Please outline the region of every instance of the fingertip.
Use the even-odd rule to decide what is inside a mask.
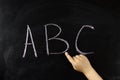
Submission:
[[[83,56],[83,54],[80,54],[80,56]]]
[[[80,54],[81,58],[82,57],[86,55]]]
[[[68,52],[65,52],[66,55]]]
[[[65,55],[68,55],[68,52],[65,52]]]
[[[74,56],[77,57],[79,57],[79,55]]]

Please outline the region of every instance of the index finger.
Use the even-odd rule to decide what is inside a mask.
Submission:
[[[69,52],[65,52],[65,56],[66,56],[69,62],[73,64],[74,62],[73,58],[67,53]]]

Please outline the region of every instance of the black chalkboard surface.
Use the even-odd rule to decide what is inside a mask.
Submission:
[[[46,0],[44,1],[37,1],[21,2],[16,8],[13,13],[15,14],[14,16],[11,14],[13,18],[11,22],[7,24],[4,24],[1,28],[1,32],[0,37],[1,35],[0,49],[2,54],[1,55],[1,76],[3,72],[4,74],[4,80],[81,80],[87,80],[82,73],[81,73],[74,71],[71,65],[66,58],[64,54],[65,51],[69,52],[71,56],[73,56],[77,54],[86,54],[86,55],[89,59],[92,65],[101,76],[106,80],[119,80],[120,78],[120,74],[118,71],[120,59],[119,58],[119,28],[118,30],[119,24],[119,17],[100,7],[93,4],[88,3],[85,1],[50,1]]]

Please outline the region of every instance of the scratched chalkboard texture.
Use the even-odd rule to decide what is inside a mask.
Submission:
[[[0,80],[87,80],[83,74],[73,70],[72,66],[65,57],[64,52],[69,52],[71,56],[78,54],[86,54],[92,65],[98,73],[102,76],[104,80],[120,80],[120,50],[120,28],[119,30],[120,22],[119,24],[120,18],[119,12],[120,7],[115,0],[108,1],[108,0],[104,1],[90,0],[65,0],[61,1],[53,0],[14,0],[0,0]]]

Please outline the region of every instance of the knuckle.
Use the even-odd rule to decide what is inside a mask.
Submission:
[[[74,70],[76,70],[78,69],[74,66],[73,65]]]

